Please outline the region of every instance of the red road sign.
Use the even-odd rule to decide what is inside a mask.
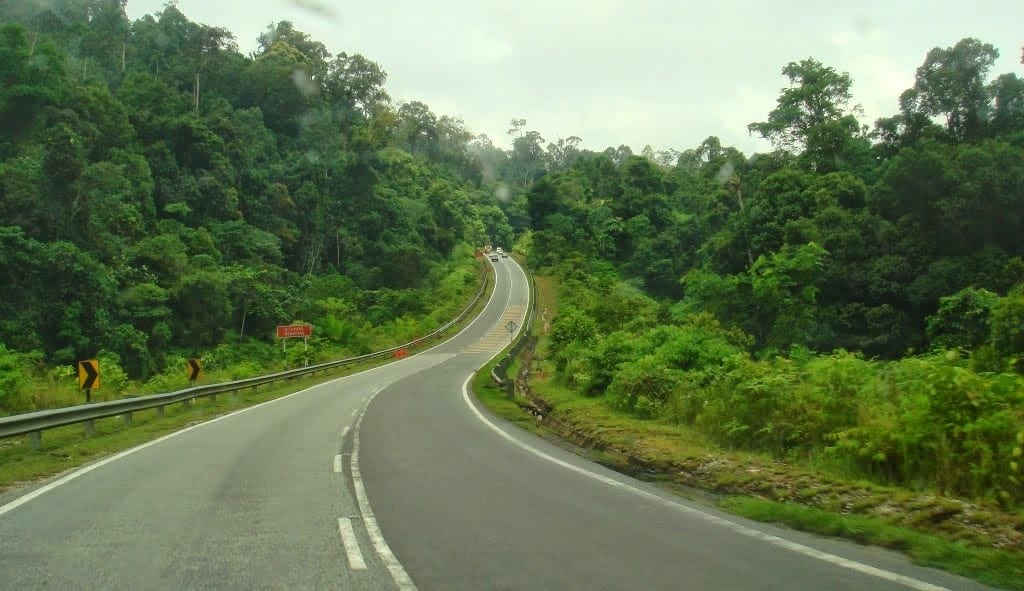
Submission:
[[[313,326],[304,324],[302,325],[289,325],[277,326],[277,338],[286,338],[307,337],[311,336]]]

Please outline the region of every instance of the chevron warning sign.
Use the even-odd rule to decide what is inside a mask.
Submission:
[[[189,382],[193,382],[202,378],[202,362],[201,358],[189,358],[187,366],[187,374]]]
[[[100,388],[99,364],[97,359],[91,359],[89,360],[83,360],[78,362],[78,378],[80,389],[88,390]]]

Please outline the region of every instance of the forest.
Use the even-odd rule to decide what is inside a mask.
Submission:
[[[278,22],[259,37],[257,51],[243,56],[229,31],[192,22],[170,2],[161,12],[131,22],[123,0],[0,3],[0,280],[0,411],[29,410],[38,404],[16,393],[52,367],[67,376],[74,361],[99,356],[106,376],[140,381],[169,369],[178,374],[185,355],[263,363],[274,357],[274,326],[295,321],[315,324],[315,342],[339,355],[364,352],[392,337],[425,333],[451,317],[480,284],[472,265],[474,248],[496,239],[511,244],[511,229],[495,195],[483,189],[480,162],[470,151],[471,134],[460,120],[437,115],[420,102],[393,104],[384,88],[386,72],[363,55],[334,54],[286,21]]]
[[[849,75],[809,57],[782,66],[784,89],[748,131],[771,142],[772,151],[747,155],[711,136],[692,149],[587,150],[576,135],[549,141],[520,118],[511,119],[508,150],[420,102],[395,102],[387,95],[385,68],[360,54],[332,53],[285,20],[260,35],[256,51],[244,56],[230,31],[192,22],[173,5],[133,22],[125,16],[124,0],[66,0],[0,4],[0,219],[0,412],[29,411],[33,400],[15,394],[43,372],[67,373],[74,360],[98,355],[132,381],[155,377],[194,353],[257,368],[274,357],[273,326],[294,320],[314,323],[323,355],[363,352],[399,334],[411,335],[451,314],[478,283],[472,250],[485,244],[516,245],[533,269],[560,281],[559,311],[550,328],[550,351],[563,385],[632,416],[693,427],[720,445],[815,461],[856,477],[1019,503],[1024,497],[1019,463],[1024,436],[1024,78],[992,72],[998,51],[971,37],[928,52],[893,116],[862,122]]]
[[[716,444],[810,462],[852,477],[1015,503],[1024,499],[1020,468],[1024,431],[1024,83],[1016,74],[990,75],[997,51],[976,39],[964,39],[950,47],[932,49],[917,70],[914,85],[900,96],[900,112],[869,127],[858,122],[849,76],[811,58],[787,64],[781,71],[787,83],[764,121],[752,122],[748,130],[771,141],[775,151],[747,156],[711,137],[691,150],[632,154],[626,149],[561,154],[530,184],[524,204],[533,229],[523,244],[534,267],[548,270],[562,285],[559,310],[550,332],[550,350],[562,383],[582,396],[603,396],[611,406],[634,416],[693,427]]]

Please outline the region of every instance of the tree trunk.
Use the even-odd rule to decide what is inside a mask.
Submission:
[[[194,98],[194,107],[197,112],[199,108],[199,106],[200,79],[200,74],[198,71],[195,75]]]
[[[742,197],[742,192],[738,178],[739,177],[732,177],[737,180],[734,184],[735,188],[735,192],[737,197],[739,209],[742,212],[744,209],[744,203]],[[749,264],[753,265],[754,261],[751,250],[748,244],[747,251],[747,255]]]
[[[126,70],[126,51],[127,43],[123,41],[122,45],[121,58],[121,71],[123,74]]]

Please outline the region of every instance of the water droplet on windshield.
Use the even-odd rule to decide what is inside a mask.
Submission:
[[[511,193],[508,187],[504,183],[499,183],[496,187],[495,192],[495,196],[500,202],[507,203],[510,199]]]
[[[295,69],[291,75],[291,79],[300,93],[307,97],[315,95],[319,93],[319,88],[313,81],[305,70],[299,69]]]

